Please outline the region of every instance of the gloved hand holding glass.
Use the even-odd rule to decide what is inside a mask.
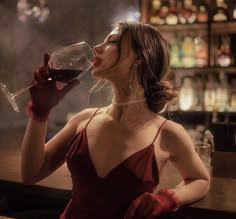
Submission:
[[[25,91],[29,89],[37,86],[43,88],[47,83],[47,90],[49,84],[55,86],[55,81],[59,81],[69,84],[64,87],[59,89],[61,94],[61,98],[77,83],[73,80],[78,80],[92,67],[93,55],[93,51],[91,47],[85,42],[81,42],[75,44],[60,48],[54,51],[51,55],[45,54],[44,59],[44,65],[37,70],[34,75],[35,79],[31,84],[25,87],[14,93],[10,92],[7,87],[4,83],[0,83],[1,88],[4,93],[16,112],[20,111],[15,98],[16,97]],[[33,88],[31,91],[31,99],[32,97],[32,92]]]

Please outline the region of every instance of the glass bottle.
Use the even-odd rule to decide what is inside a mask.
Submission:
[[[227,35],[223,35],[222,37],[221,35],[221,40],[219,49],[217,51],[217,64],[222,67],[226,67],[231,65],[232,59],[231,54],[230,41],[230,37]]]
[[[155,25],[156,23],[156,25],[160,24],[160,17],[161,1],[159,0],[153,0],[152,3],[151,15],[149,21],[150,23]]]
[[[169,6],[167,1],[166,0],[162,0],[162,3],[159,15],[160,16],[160,20],[159,25],[167,24],[166,23],[166,19],[169,13]]]
[[[211,111],[215,110],[216,100],[216,93],[217,83],[213,75],[209,73],[208,78],[205,84],[204,97],[204,107],[206,111]]]
[[[202,78],[200,76],[196,76],[195,81],[195,109],[196,111],[200,111],[203,110],[204,96],[204,88]]]
[[[169,43],[170,51],[170,66],[175,68],[182,67],[181,56],[182,52],[181,43],[179,40],[178,36],[176,35],[175,35],[173,40],[170,40],[170,45]]]
[[[225,0],[216,0],[216,7],[213,13],[212,20],[216,22],[228,21],[229,19],[229,15],[227,9],[228,11],[228,6],[225,2]]]
[[[198,67],[204,67],[208,65],[208,45],[207,40],[206,42],[203,36],[203,33],[200,32],[197,37],[194,38],[194,43],[195,59],[195,65]]]
[[[230,111],[236,111],[236,78],[233,78],[231,81],[230,88],[231,86],[230,99]]]
[[[179,93],[179,105],[180,109],[186,111],[192,109],[194,106],[195,94],[194,89],[193,82],[192,78],[188,77],[184,77],[183,80]]]
[[[236,20],[236,1],[234,1],[233,15],[233,19]]]
[[[183,7],[178,17],[180,22],[180,23],[184,24],[189,23],[194,23],[196,20],[196,7],[197,6],[193,5],[192,0],[184,0],[183,3]]]
[[[208,12],[207,8],[204,4],[200,4],[197,14],[197,21],[200,23],[206,23],[208,20]]]
[[[169,25],[176,25],[178,22],[177,11],[176,0],[170,0],[169,3],[169,13],[166,18],[166,23]]]
[[[190,67],[194,67],[195,65],[195,58],[194,43],[193,39],[190,35],[186,35],[184,38],[182,45],[182,63],[183,67],[190,68]]]
[[[216,103],[217,111],[223,112],[224,111],[228,110],[229,104],[229,91],[228,80],[226,74],[224,72],[220,72],[219,77],[219,85],[216,90]]]

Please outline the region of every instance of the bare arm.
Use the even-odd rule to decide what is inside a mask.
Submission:
[[[94,110],[85,110],[77,115],[69,121],[63,129],[55,136],[51,140],[45,144],[45,139],[47,128],[47,122],[39,122],[29,118],[29,120],[23,140],[22,146],[21,159],[21,165],[22,179],[24,183],[28,184],[32,184],[37,182],[48,176],[64,163],[66,159],[67,148],[68,144],[71,139],[76,133],[77,128],[80,123],[88,118]]]
[[[183,205],[191,203],[200,199],[206,195],[208,191],[209,187],[210,178],[207,170],[197,154],[194,148],[193,143],[185,129],[181,125],[171,124],[171,132],[167,133],[166,139],[168,139],[168,142],[170,154],[170,160],[176,167],[183,178],[183,182],[175,188],[171,189],[175,194],[180,202],[180,205]]]

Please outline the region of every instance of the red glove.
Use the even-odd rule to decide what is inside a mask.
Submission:
[[[48,80],[49,76],[49,71],[48,62],[50,58],[50,55],[46,54],[44,56],[44,65],[39,68],[35,73],[34,71],[34,81],[31,83],[36,84],[36,85],[30,88],[30,92],[31,100],[27,105],[25,110],[27,114],[28,115],[35,120],[40,121],[45,121],[48,119],[51,109],[58,104],[63,97],[76,85],[80,82],[77,80],[75,80],[62,87],[58,85],[57,81]]]
[[[160,214],[172,211],[177,211],[179,208],[179,202],[175,196],[173,192],[166,189],[161,189],[157,194],[149,193],[148,192],[144,193],[134,200],[129,207],[125,215],[124,219],[144,219],[142,218],[149,219],[154,219]]]

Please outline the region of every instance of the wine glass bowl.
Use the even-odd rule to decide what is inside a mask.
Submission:
[[[49,61],[48,65],[49,71],[49,76],[48,80],[59,81],[64,83],[68,83],[76,79],[80,79],[93,65],[93,58],[94,56],[92,48],[85,42],[80,42],[75,44],[74,44],[56,49],[51,55]],[[16,112],[20,112],[20,110],[15,99],[19,95],[30,88],[39,83],[35,81],[27,86],[21,89],[14,93],[11,93],[5,84],[1,82],[0,86],[4,94],[11,105]]]
[[[93,52],[89,45],[88,44],[84,42],[80,42],[66,47],[62,47],[53,52],[50,58],[49,63],[49,73],[50,79],[67,83],[75,79],[76,78],[80,78],[92,65],[93,56]],[[79,50],[80,52],[77,51]]]

